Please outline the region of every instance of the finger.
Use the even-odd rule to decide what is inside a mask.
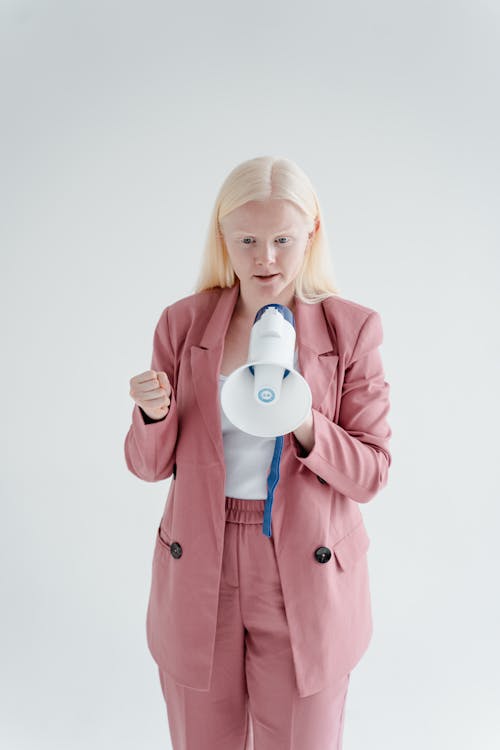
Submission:
[[[160,370],[157,374],[160,385],[162,387],[168,392],[166,393],[170,393],[171,389],[171,385],[165,372],[161,371]]]
[[[133,390],[136,394],[148,393],[152,391],[156,391],[158,396],[161,393],[160,386],[161,385],[158,379],[154,379],[140,383],[141,384],[136,384]]]
[[[150,381],[148,380],[156,380],[157,374],[155,370],[150,369],[131,378],[130,383],[137,384]]]
[[[136,401],[139,405],[147,403],[148,406],[153,408],[165,406],[166,407],[170,405],[170,398],[163,396],[159,397],[143,395],[140,399],[136,399]]]

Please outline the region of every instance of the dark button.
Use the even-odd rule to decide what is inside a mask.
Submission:
[[[170,545],[170,549],[171,555],[175,558],[180,558],[182,554],[182,549],[181,545],[177,542],[172,542]]]
[[[176,478],[176,474],[177,468],[175,463],[174,462],[173,469],[173,476],[174,480]]]
[[[327,547],[321,546],[316,549],[314,554],[317,561],[321,563],[324,563],[329,561],[332,555],[331,550]]]
[[[326,480],[325,480],[321,477],[318,475],[317,474],[317,478],[319,482],[323,484],[327,484]]]

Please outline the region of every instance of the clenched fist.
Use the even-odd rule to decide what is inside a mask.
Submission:
[[[130,395],[138,406],[140,406],[143,410],[151,419],[158,420],[166,416],[169,410],[170,402],[170,397],[172,389],[166,373],[162,371],[149,370],[130,378]]]

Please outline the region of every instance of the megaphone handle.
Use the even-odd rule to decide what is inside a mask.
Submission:
[[[267,481],[267,485],[268,491],[264,509],[263,528],[263,533],[268,537],[272,537],[271,528],[271,514],[274,497],[274,490],[280,475],[280,461],[284,440],[284,436],[277,436],[276,438],[274,451],[270,469]]]

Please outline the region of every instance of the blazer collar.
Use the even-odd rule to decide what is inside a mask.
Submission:
[[[219,388],[219,380],[225,337],[239,294],[240,285],[238,279],[232,287],[221,288],[216,304],[204,330],[199,345],[191,346],[191,369],[195,394],[207,429],[215,446],[220,460],[224,463],[224,454],[221,427]],[[324,406],[327,412],[333,395],[332,388],[336,373],[339,356],[331,336],[322,303],[308,304],[296,298],[294,313],[299,370],[311,388],[313,408],[321,410]]]

